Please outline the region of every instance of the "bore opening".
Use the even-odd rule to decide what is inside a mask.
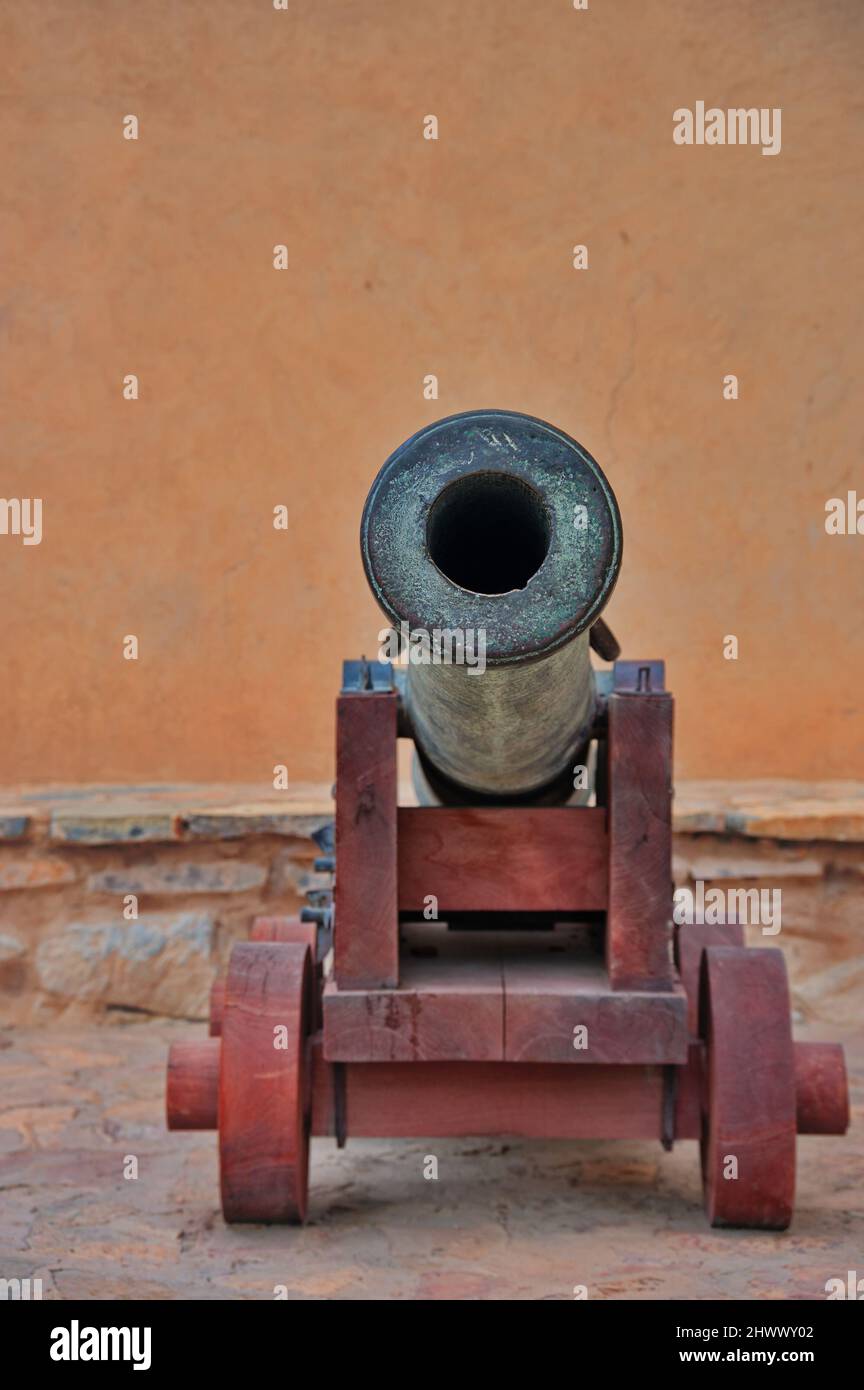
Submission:
[[[512,474],[487,472],[467,475],[446,486],[430,508],[427,526],[427,548],[434,565],[452,582],[469,591],[489,595],[498,595],[524,588],[542,564],[548,552],[550,540],[549,517],[539,492]]]

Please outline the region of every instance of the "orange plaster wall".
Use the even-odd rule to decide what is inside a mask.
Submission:
[[[2,781],[269,780],[276,761],[304,780],[330,777],[333,700],[342,656],[374,653],[380,623],[362,576],[356,533],[367,486],[389,451],[429,419],[485,404],[525,410],[559,424],[593,451],[617,490],[625,522],[625,568],[608,616],[631,656],[665,656],[677,698],[677,773],[693,777],[862,777],[864,537],[825,535],[825,500],[863,486],[861,408],[862,8],[852,0],[594,1],[581,13],[564,0],[292,1],[283,13],[264,0],[2,2],[0,23],[6,73],[0,115],[5,160],[0,311],[0,495],[43,498],[42,545],[0,535]],[[782,108],[782,150],[673,145],[672,111],[706,104]],[[140,660],[122,660],[122,637],[139,636]],[[589,246],[589,270],[571,268],[573,244]],[[739,376],[740,400],[723,401],[723,376]],[[121,138],[126,113],[140,117],[138,142]],[[123,401],[122,381],[137,373],[141,399]],[[439,117],[439,141],[422,139],[423,116]],[[272,508],[288,505],[289,531],[272,529]],[[274,244],[288,245],[289,269],[272,269]],[[739,660],[723,660],[724,635],[738,635]],[[423,400],[426,374],[438,375],[439,400]]]

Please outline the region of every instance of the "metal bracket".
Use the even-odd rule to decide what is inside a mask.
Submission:
[[[342,694],[363,693],[385,693],[394,690],[393,669],[391,664],[386,662],[368,661],[364,656],[357,660],[343,661]]]
[[[665,662],[658,660],[620,660],[615,662],[613,673],[614,693],[619,694],[665,694]]]
[[[677,1065],[668,1065],[663,1067],[663,1084],[661,1130],[661,1141],[663,1149],[668,1152],[672,1151],[675,1137],[675,1117],[677,1097],[678,1069]]]
[[[333,1107],[334,1129],[337,1147],[341,1149],[345,1147],[347,1139],[347,1108],[346,1085],[346,1069],[344,1063],[336,1062],[333,1065]]]

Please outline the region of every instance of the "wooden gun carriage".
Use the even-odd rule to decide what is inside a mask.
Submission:
[[[362,554],[374,593],[392,622],[424,629],[485,624],[491,664],[485,673],[419,664],[403,674],[378,661],[347,662],[336,716],[335,867],[332,899],[294,918],[257,918],[249,941],[233,947],[226,978],[213,987],[210,1039],[171,1047],[167,1094],[169,1128],[218,1129],[223,1213],[228,1221],[303,1221],[307,1212],[309,1135],[413,1137],[506,1136],[700,1141],[706,1211],[712,1224],[784,1229],[793,1215],[796,1133],[840,1134],[848,1124],[848,1097],[842,1047],[793,1042],[784,957],[777,948],[746,949],[740,924],[672,926],[672,704],[661,661],[616,661],[596,677],[588,661],[588,641],[608,659],[617,648],[599,613],[614,585],[620,559],[620,520],[612,492],[590,455],[550,425],[509,412],[481,411],[437,422],[399,449],[379,475],[364,512]],[[398,805],[397,738],[415,740],[423,805]],[[591,796],[574,805],[574,766],[590,776]],[[466,536],[481,554],[466,560]]]

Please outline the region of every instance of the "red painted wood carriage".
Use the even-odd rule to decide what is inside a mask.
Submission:
[[[210,1040],[173,1046],[168,1077],[168,1126],[219,1131],[223,1211],[233,1221],[303,1221],[307,1211],[309,1134],[335,1137],[488,1135],[653,1139],[669,1148],[676,1139],[700,1139],[707,1213],[712,1223],[777,1228],[788,1225],[793,1207],[796,1133],[842,1134],[849,1118],[842,1047],[792,1042],[785,960],[777,948],[746,949],[740,926],[682,926],[670,952],[672,699],[663,689],[660,663],[619,663],[595,732],[608,793],[596,807],[398,807],[396,778],[397,690],[357,688],[339,696],[336,803],[335,940],[331,975],[325,980],[319,954],[320,924],[288,918],[259,918],[249,943],[234,947],[226,980],[214,987]],[[541,931],[489,930],[497,913],[552,913],[557,925]],[[448,931],[447,918],[482,915],[484,927]],[[605,913],[602,951],[595,930],[572,918]],[[422,915],[432,896],[443,920],[429,924]]]

